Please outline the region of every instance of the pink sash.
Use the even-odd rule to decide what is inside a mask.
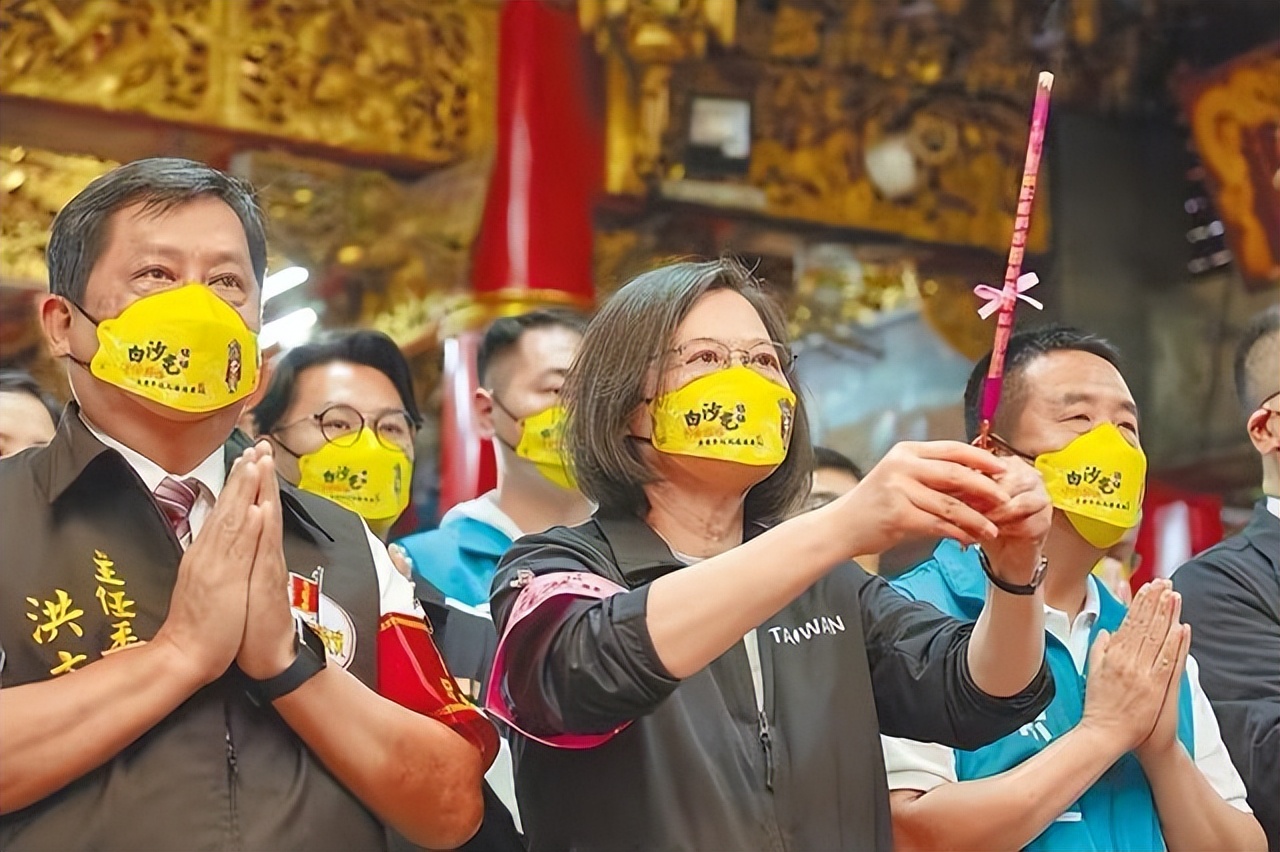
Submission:
[[[531,577],[522,571],[519,580],[525,583],[500,638],[486,688],[484,704],[489,713],[529,738],[548,746],[569,749],[589,749],[606,742],[630,724],[624,723],[611,732],[600,734],[581,734],[565,733],[541,736],[530,733],[516,721],[514,710],[507,702],[502,687],[507,672],[506,661],[507,650],[512,643],[521,641],[530,631],[556,622],[575,599],[602,600],[625,590],[622,586],[589,572],[560,572]]]

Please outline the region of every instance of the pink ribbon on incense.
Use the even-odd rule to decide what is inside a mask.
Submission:
[[[981,319],[986,320],[1000,309],[1004,294],[1003,290],[984,284],[979,284],[973,288],[974,294],[981,298],[988,300],[986,304],[980,307],[977,311]],[[1038,310],[1043,310],[1043,304],[1037,300],[1024,294],[1040,282],[1035,272],[1028,272],[1017,278],[1015,298],[1024,301]]]

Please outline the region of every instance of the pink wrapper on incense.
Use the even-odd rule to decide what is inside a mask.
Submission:
[[[1000,398],[1003,380],[1005,357],[1013,324],[1014,310],[1019,294],[1018,283],[1024,256],[1043,145],[1053,78],[1052,72],[1040,72],[1033,107],[1024,168],[1015,219],[1014,231],[999,303],[998,321],[989,369],[984,384],[981,408],[981,433],[978,440],[980,446],[989,446],[990,427]]]

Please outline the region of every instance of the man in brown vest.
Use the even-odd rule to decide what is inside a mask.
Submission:
[[[481,818],[481,778],[494,747],[492,730],[455,691],[438,662],[407,583],[357,515],[278,480],[270,447],[252,446],[233,428],[259,379],[257,342],[266,254],[262,221],[249,187],[194,161],[159,159],[134,162],[95,181],[57,216],[48,249],[51,293],[40,306],[51,353],[66,358],[74,396],[51,443],[0,462],[0,816],[0,847],[7,849],[238,849],[375,850],[385,848],[388,827],[429,848],[452,847],[470,838]]]

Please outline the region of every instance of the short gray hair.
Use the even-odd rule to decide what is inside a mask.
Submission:
[[[263,218],[252,187],[246,182],[199,162],[177,158],[151,158],[131,162],[95,179],[60,211],[53,222],[47,252],[50,292],[80,304],[83,300],[88,279],[106,244],[111,215],[124,207],[141,202],[149,210],[161,212],[205,196],[216,197],[228,205],[238,217],[244,229],[255,277],[261,287],[266,271],[266,239]]]

